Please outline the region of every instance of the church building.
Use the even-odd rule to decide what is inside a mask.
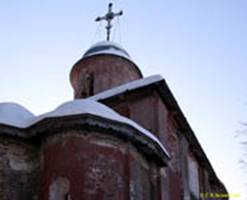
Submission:
[[[12,103],[0,103],[0,200],[7,200],[188,200],[211,199],[228,199],[227,191],[224,185],[218,178],[212,166],[180,108],[165,80],[162,76],[158,75],[143,77],[142,72],[124,48],[108,39],[95,44],[86,51],[80,60],[75,63],[71,70],[70,79],[74,92],[74,100],[64,103],[52,111],[36,117],[29,111],[20,105]],[[109,14],[115,14],[110,10]],[[106,14],[104,19],[108,19]]]

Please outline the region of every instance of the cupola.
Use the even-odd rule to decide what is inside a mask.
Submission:
[[[74,90],[74,98],[85,98],[94,95],[98,93],[132,81],[142,78],[141,72],[137,66],[132,60],[130,56],[124,48],[117,44],[113,42],[109,41],[104,41],[95,44],[86,51],[83,56],[73,67],[70,74],[70,79],[72,86]]]

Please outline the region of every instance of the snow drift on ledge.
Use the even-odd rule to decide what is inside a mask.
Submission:
[[[99,93],[93,96],[86,98],[88,99],[97,101],[101,100],[118,95],[127,91],[130,91],[147,86],[160,81],[164,80],[164,78],[160,75],[153,75],[151,76],[133,81],[107,90]]]
[[[0,103],[0,124],[2,124],[20,128],[26,128],[46,118],[55,118],[57,117],[84,114],[90,114],[117,121],[131,126],[138,130],[145,135],[154,141],[162,148],[165,153],[168,153],[164,147],[158,139],[151,133],[133,121],[127,118],[122,116],[114,111],[108,107],[102,104],[92,100],[86,100],[78,99],[80,100],[75,100],[67,102],[63,104],[54,110],[39,116],[35,116],[30,112],[23,107],[17,104],[13,103]]]

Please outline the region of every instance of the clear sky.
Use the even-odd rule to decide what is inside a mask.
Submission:
[[[244,128],[241,123],[247,120],[247,91],[246,87],[247,83],[247,0],[159,0],[155,1],[141,0],[113,0],[115,10],[124,9],[124,16],[114,24],[118,31],[114,31],[115,41],[121,43],[130,54],[145,76],[156,74],[163,75],[212,163],[218,176],[225,184],[230,193],[241,193],[243,200],[247,192],[244,188],[244,182],[247,177],[241,169],[239,162],[242,154],[242,149],[239,144],[240,139],[235,137],[236,131]],[[18,102],[36,114],[50,111],[63,102],[73,98],[73,92],[69,82],[69,73],[73,65],[93,43],[104,39],[104,24],[100,26],[93,21],[96,16],[105,14],[109,0],[92,0],[88,1],[76,0],[21,0],[0,1],[0,102]]]

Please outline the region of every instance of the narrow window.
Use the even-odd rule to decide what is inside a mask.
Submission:
[[[64,200],[71,200],[69,193],[66,193],[65,196]]]
[[[83,98],[88,97],[94,95],[94,74],[92,73],[86,73],[84,77],[82,79],[82,86],[81,97]]]
[[[89,76],[89,81],[88,79],[89,83],[89,96],[95,95],[94,94],[94,75],[91,73]]]
[[[189,185],[190,191],[193,197],[194,196],[197,200],[199,197],[199,179],[198,164],[196,159],[191,155],[189,155],[188,158],[188,167],[189,181]]]

